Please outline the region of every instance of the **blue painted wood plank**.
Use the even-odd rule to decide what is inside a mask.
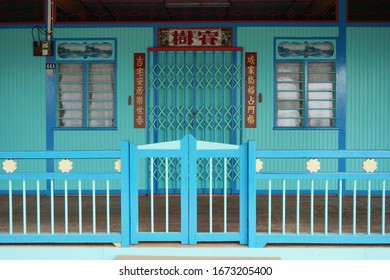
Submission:
[[[107,234],[110,234],[110,223],[111,225],[110,218],[110,181],[108,180],[106,180],[106,230]]]
[[[211,157],[209,160],[209,232],[212,233],[213,231],[213,161]]]
[[[227,234],[223,233],[219,233],[213,232],[215,233],[198,233],[197,236],[197,241],[200,242],[232,242],[236,241],[240,239],[241,235],[239,232],[230,232]]]
[[[100,150],[93,151],[89,150],[90,151],[14,151],[0,152],[0,158],[9,159],[60,159],[64,158],[71,159],[82,159],[86,158],[91,159],[110,159],[110,158],[114,159],[120,157],[120,151],[116,150],[108,150],[104,151]]]
[[[54,227],[55,218],[54,213],[54,182],[52,179],[50,182],[50,206],[51,228],[51,234],[54,235],[55,228]]]
[[[169,232],[169,167],[169,163],[168,158],[165,158],[165,231],[168,232]]]
[[[13,234],[13,204],[12,193],[13,191],[12,182],[13,181],[9,180],[9,213],[9,233],[12,234]]]
[[[254,168],[255,161],[254,157],[250,157],[249,143],[240,145],[240,158],[239,156],[240,169],[239,173],[240,179],[239,201],[240,201],[239,209],[240,213],[240,244],[249,244],[249,235],[251,234],[254,236],[256,229],[256,202],[255,189],[256,181],[254,177],[255,167]],[[252,149],[256,149],[252,142]],[[248,213],[251,211],[255,211],[250,214]],[[254,194],[252,198],[250,194]],[[255,207],[252,209],[249,207]],[[250,184],[255,184],[251,186]],[[251,161],[251,165],[249,164]]]
[[[32,179],[69,179],[120,179],[121,175],[118,173],[104,173],[106,172],[98,173],[94,172],[86,173],[45,173],[41,172],[31,173],[20,173],[14,172],[16,173],[0,173],[0,180],[4,179],[23,179],[27,180]]]
[[[155,233],[147,232],[139,232],[138,235],[138,240],[144,242],[154,242],[159,241],[163,242],[176,241],[181,241],[182,239],[182,234],[179,232],[171,232],[167,233],[163,232],[153,232]]]
[[[78,180],[78,204],[79,222],[79,234],[82,234],[83,230],[83,222],[82,207],[82,185],[81,180]]]
[[[189,237],[183,236],[184,240],[190,244],[196,244],[197,242],[196,236],[197,232],[197,175],[196,171],[197,157],[196,142],[195,138],[191,135],[187,135],[182,142],[182,170],[181,168],[182,188],[181,198],[182,204],[182,223],[185,227],[182,230],[183,235],[187,235]]]
[[[94,179],[92,182],[92,230],[93,234],[96,234],[96,184]]]
[[[152,156],[150,159],[150,160],[149,183],[150,181],[150,230],[153,234],[154,230],[154,159]]]
[[[317,179],[390,179],[390,173],[332,173],[305,173],[297,172],[295,173],[257,173],[256,176],[257,179],[312,179],[316,180]]]
[[[390,244],[390,240],[389,235],[375,234],[368,235],[364,234],[355,234],[357,235],[346,234],[340,235],[336,233],[320,234],[316,233],[315,235],[305,234],[295,235],[297,234],[286,234],[284,235],[275,233],[271,235],[263,234],[256,234],[257,246],[260,244],[318,244]]]
[[[120,157],[121,161],[121,239],[120,241],[123,248],[129,247],[130,243],[130,181],[128,180],[132,179],[130,176],[130,146],[129,142],[125,141],[121,141],[121,153]],[[132,167],[136,169],[137,161]],[[133,186],[137,186],[136,184]]]
[[[390,150],[256,150],[256,157],[263,158],[298,158],[296,159],[305,158],[366,158],[390,158]]]
[[[40,229],[41,224],[41,220],[40,219],[41,215],[40,211],[41,207],[40,198],[40,182],[38,179],[36,182],[36,208],[37,216],[36,216],[37,232],[38,236],[41,232],[41,227]]]
[[[325,185],[325,202],[324,219],[324,233],[325,235],[328,234],[328,224],[329,224],[328,220],[328,216],[329,210],[328,211],[329,201],[329,182],[330,181],[326,180]]]
[[[256,210],[257,205],[256,204],[256,176],[255,178],[256,169],[255,165],[256,159],[255,155],[256,145],[255,141],[249,141],[246,145],[247,150],[246,153],[246,160],[244,161],[247,172],[247,186],[247,205],[248,213],[247,217],[248,221],[248,246],[252,248],[256,246],[256,223],[257,219]]]
[[[297,180],[296,200],[296,233],[299,234],[300,232],[300,180]]]
[[[68,182],[66,179],[64,182],[64,205],[65,223],[64,227],[65,229],[65,234],[68,234]]]
[[[382,182],[382,234],[384,235],[386,232],[386,182],[384,179]]]
[[[0,235],[0,243],[106,243],[121,242],[121,233],[113,233],[109,235],[105,234],[84,234],[80,235],[71,233],[72,234],[56,233],[55,235],[44,233],[39,235],[35,234],[26,234]]]
[[[138,227],[139,219],[138,192],[139,187],[138,172],[138,168],[139,164],[138,159],[138,151],[136,145],[130,144],[129,148],[126,148],[126,153],[124,150],[124,158],[121,159],[126,161],[126,174],[123,174],[122,185],[121,203],[122,207],[121,211],[125,217],[122,221],[122,233],[124,239],[128,240],[129,244],[138,244]],[[128,244],[126,244],[122,247],[128,247]]]
[[[27,209],[26,200],[26,182],[27,181],[23,180],[23,195],[22,193],[23,201],[23,233],[26,234],[27,232],[27,214],[26,207]]]

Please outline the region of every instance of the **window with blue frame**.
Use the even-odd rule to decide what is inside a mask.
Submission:
[[[280,40],[278,44],[275,67],[275,127],[280,128],[330,128],[335,127],[336,119],[336,64],[334,60],[328,58],[334,58],[334,44],[328,41],[313,42],[301,41],[284,41]]]
[[[57,69],[58,97],[57,101],[58,127],[113,127],[115,122],[114,118],[115,98],[115,85],[114,87],[115,65],[112,63],[59,63]]]
[[[116,124],[116,116],[115,112],[116,104],[116,96],[115,75],[116,71],[115,58],[115,40],[88,40],[76,39],[74,40],[57,40],[57,51],[56,55],[57,65],[57,75],[56,79],[57,83],[57,127],[64,128],[113,128]]]

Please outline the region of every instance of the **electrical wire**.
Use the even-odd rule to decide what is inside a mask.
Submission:
[[[40,35],[50,35],[49,32],[48,32],[43,28],[39,26],[35,26],[31,29],[31,33],[33,41],[37,41],[35,40],[34,31],[37,30],[38,37],[38,41],[40,41]]]

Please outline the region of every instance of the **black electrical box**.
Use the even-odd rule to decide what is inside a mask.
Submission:
[[[33,44],[33,55],[36,56],[52,56],[53,54],[53,45],[52,41],[34,41]]]

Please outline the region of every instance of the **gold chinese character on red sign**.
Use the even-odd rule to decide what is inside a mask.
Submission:
[[[245,56],[245,108],[246,106],[245,113],[245,128],[256,128],[257,110],[256,98],[257,76],[257,53],[246,53]]]
[[[145,128],[145,76],[144,78],[145,72],[145,53],[134,53],[134,91],[135,97],[134,120],[134,128]]]

